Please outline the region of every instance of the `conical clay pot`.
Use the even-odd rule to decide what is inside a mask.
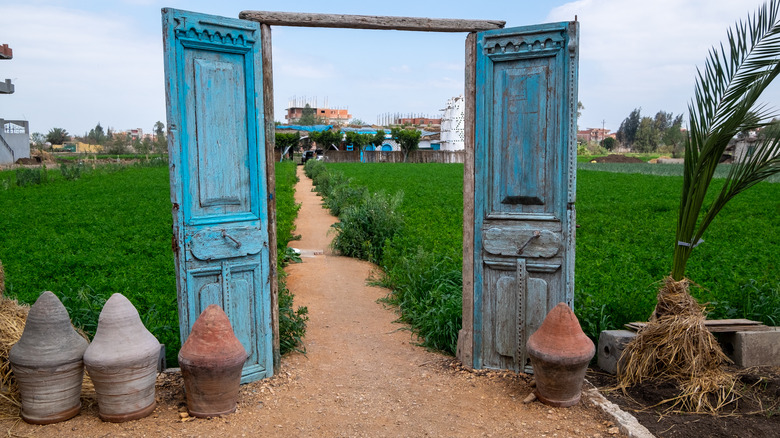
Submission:
[[[588,364],[595,353],[595,345],[584,333],[573,311],[564,303],[559,303],[548,314],[539,329],[529,337],[527,348],[536,379],[536,395],[539,400],[548,405],[560,407],[572,406],[579,402],[581,390]]]
[[[137,311],[127,298],[117,292],[109,298],[101,312],[95,337],[84,355],[84,363],[94,385],[98,402],[99,416],[103,421],[120,422],[142,418],[152,413],[156,407],[155,388],[158,361],[161,347],[158,341],[144,326]]]
[[[219,305],[212,304],[206,308],[194,323],[190,334],[179,353],[178,358],[184,380],[188,411],[190,415],[197,417],[211,417],[235,412],[239,389],[242,369],[248,355],[245,349],[235,335],[227,316]]]
[[[67,420],[78,414],[81,406],[80,397],[83,378],[83,356],[89,342],[74,330],[67,311],[55,294],[47,291],[42,293],[29,311],[22,337],[9,351],[9,360],[20,390],[21,400],[21,416],[26,422],[36,424],[48,424]]]

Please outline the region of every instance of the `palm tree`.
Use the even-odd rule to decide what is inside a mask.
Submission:
[[[646,379],[673,379],[678,381],[683,394],[678,400],[682,407],[694,411],[717,410],[731,400],[734,378],[723,370],[723,364],[728,360],[712,335],[704,325],[705,315],[703,307],[689,293],[690,280],[685,277],[686,264],[696,246],[700,244],[705,231],[729,200],[764,179],[780,171],[780,125],[771,119],[778,114],[757,100],[780,72],[780,0],[771,0],[745,21],[740,21],[728,33],[728,43],[712,49],[703,70],[698,71],[694,98],[689,106],[689,129],[685,144],[684,178],[681,195],[671,273],[658,293],[658,302],[650,322],[624,350],[625,365],[619,370],[621,382],[624,386],[641,382]],[[732,165],[723,187],[710,204],[705,206],[705,199],[716,168],[724,151],[733,137],[744,131],[761,131],[754,154]]]

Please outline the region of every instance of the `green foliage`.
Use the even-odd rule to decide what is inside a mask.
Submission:
[[[89,133],[88,133],[86,137],[87,143],[94,144],[103,144],[106,139],[106,135],[104,130],[102,126],[98,123],[95,128],[91,129]]]
[[[46,141],[52,144],[62,144],[69,140],[70,136],[64,128],[58,128],[54,127],[48,132],[46,136]]]
[[[382,259],[386,241],[390,240],[397,234],[401,232],[403,225],[403,218],[397,211],[403,196],[403,192],[397,192],[393,197],[381,192],[366,196],[356,205],[348,206],[341,211],[340,221],[332,225],[337,232],[332,242],[333,248],[343,255],[379,263]]]
[[[673,255],[671,277],[678,282],[685,277],[687,260],[707,229],[726,204],[739,194],[766,178],[780,171],[780,126],[773,118],[778,114],[757,101],[764,91],[780,73],[780,58],[776,55],[780,50],[780,0],[773,0],[728,33],[728,51],[722,46],[710,50],[710,56],[696,81],[695,96],[689,107],[690,133],[685,142],[685,159],[682,190]],[[755,152],[740,163],[732,165],[723,187],[714,198],[705,203],[715,171],[728,144],[739,133],[763,128],[761,139],[757,142]]]
[[[298,132],[292,133],[283,133],[275,132],[275,143],[274,147],[279,150],[284,151],[289,147],[296,147],[300,139],[300,135]]]
[[[370,144],[371,144],[376,148],[380,147],[384,142],[385,141],[386,133],[384,130],[377,130],[377,132],[371,137]]]
[[[301,261],[300,257],[295,253],[293,249],[287,246],[290,241],[300,237],[292,235],[295,229],[294,222],[301,205],[294,202],[295,184],[298,180],[296,173],[297,165],[290,161],[275,163],[276,189],[277,250],[277,267],[282,268],[291,262],[296,263]],[[280,345],[281,355],[291,351],[301,351],[302,341],[305,334],[308,310],[305,306],[300,306],[296,309],[293,308],[294,295],[289,291],[284,280],[285,274],[280,268],[278,275],[278,302]]]
[[[282,355],[292,351],[297,351],[305,353],[305,348],[303,345],[303,337],[305,336],[306,326],[309,319],[308,314],[308,310],[306,306],[299,306],[297,310],[293,310],[293,302],[294,296],[286,286],[283,276],[280,275],[278,291],[280,344],[280,351]]]
[[[76,180],[80,178],[82,171],[85,167],[83,163],[72,163],[74,164],[66,163],[60,163],[60,172],[63,178],[64,179],[70,181]]]
[[[602,147],[608,151],[612,151],[617,145],[617,141],[615,138],[611,137],[607,137],[602,140],[600,144],[601,146]]]
[[[351,131],[347,131],[345,135],[346,135],[345,142],[346,145],[352,145],[358,150],[362,150],[366,145],[370,144],[372,140],[372,136],[368,134],[363,134]]]
[[[316,113],[316,109],[311,107],[308,102],[302,110],[302,115],[297,124],[304,125],[316,125],[322,123],[322,118],[318,117]]]
[[[631,146],[635,139],[637,130],[639,128],[641,116],[640,117],[641,108],[635,108],[621,124],[616,135],[618,141],[627,146]]]
[[[33,303],[42,291],[51,290],[58,295],[69,310],[74,324],[93,336],[102,305],[114,292],[122,293],[136,306],[146,327],[166,346],[168,364],[175,364],[180,346],[173,255],[171,251],[172,216],[169,195],[169,170],[164,160],[156,159],[130,166],[110,165],[83,172],[78,180],[69,181],[53,172],[50,184],[34,187],[14,187],[0,192],[0,257],[3,261],[6,277],[6,294],[26,303]],[[295,180],[295,164],[277,163],[277,224],[286,224],[287,234],[278,231],[278,240],[286,245],[291,236],[292,222],[298,209],[294,202],[292,184]],[[306,309],[295,310],[289,305],[279,311],[293,324],[287,333],[280,327],[280,339],[288,345],[294,345],[290,339],[301,339],[301,319],[305,317]],[[13,173],[0,171],[0,180],[6,180]]]
[[[391,128],[391,136],[399,145],[404,154],[404,162],[405,162],[410,152],[418,149],[421,135],[421,131],[414,129],[409,129]]]
[[[343,135],[340,130],[332,131],[334,130],[325,130],[327,131],[311,132],[309,136],[312,142],[313,140],[319,149],[328,150],[333,145],[337,146],[341,144]]]
[[[44,184],[49,181],[49,177],[45,164],[39,168],[20,168],[16,169],[16,184],[21,187],[28,187],[28,186]]]

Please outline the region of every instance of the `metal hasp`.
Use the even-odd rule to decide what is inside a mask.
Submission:
[[[574,21],[471,33],[466,42],[466,157],[464,181],[464,263],[463,328],[459,334],[458,357],[466,365],[475,368],[509,369],[531,372],[526,346],[528,338],[541,324],[547,313],[560,301],[573,306],[575,229],[576,121],[579,24]]]
[[[212,303],[224,308],[235,333],[249,355],[242,372],[242,383],[272,376],[274,368],[276,323],[275,270],[276,255],[274,206],[268,195],[273,191],[273,159],[268,165],[266,113],[271,97],[264,92],[265,79],[263,75],[265,34],[258,23],[164,8],[162,12],[171,193],[173,220],[173,235],[181,341],[186,340],[196,319]]]

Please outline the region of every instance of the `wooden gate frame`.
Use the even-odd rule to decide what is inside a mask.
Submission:
[[[506,21],[493,20],[436,19],[411,17],[320,14],[258,11],[242,11],[238,18],[259,22],[261,30],[262,42],[263,83],[266,144],[266,154],[273,154],[274,131],[271,38],[271,26],[312,27],[437,32],[466,32],[465,91],[467,102],[465,113],[465,148],[466,158],[464,168],[464,208],[463,313],[463,328],[459,336],[457,356],[466,367],[480,367],[474,356],[481,353],[474,351],[473,337],[474,333],[474,241],[475,207],[474,202],[475,176],[476,78],[476,61],[477,32],[500,29],[504,28]],[[272,280],[272,313],[274,344],[274,372],[278,371],[279,361],[279,341],[276,282]],[[274,190],[273,159],[269,158],[267,172],[270,190]],[[271,247],[275,252],[276,246],[275,230],[270,230]],[[572,232],[571,239],[571,268],[573,273],[573,254],[574,236]],[[578,49],[576,40],[571,48],[576,63]],[[574,191],[574,178],[569,174],[569,190]],[[575,83],[573,100],[569,106],[576,106],[577,96]],[[272,276],[276,276],[275,257],[272,257]],[[578,34],[577,23],[573,22],[574,35]],[[275,200],[269,203],[269,210],[275,209]],[[568,120],[568,125],[576,127],[576,121]],[[573,196],[569,205],[573,210]],[[275,214],[268,216],[275,222]],[[573,289],[573,280],[568,287]],[[569,299],[569,304],[573,305],[573,299]],[[565,147],[571,149],[571,143]]]

